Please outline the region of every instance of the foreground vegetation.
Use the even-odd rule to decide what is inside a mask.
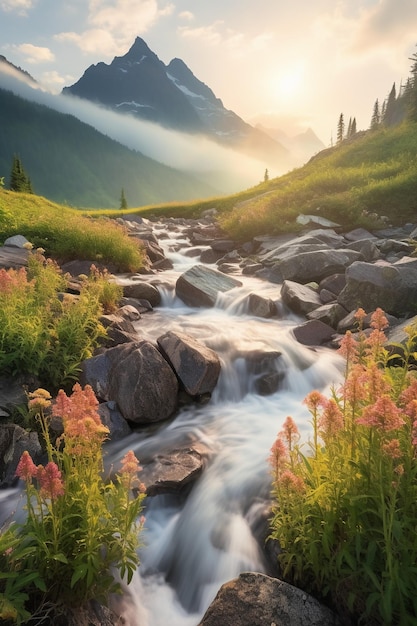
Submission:
[[[47,456],[47,464],[36,466],[28,452],[24,452],[18,465],[16,474],[25,483],[27,517],[23,523],[12,522],[0,535],[0,619],[3,624],[38,623],[56,623],[58,617],[86,604],[90,600],[108,602],[110,593],[120,592],[120,584],[115,581],[114,570],[129,583],[139,563],[137,552],[140,532],[144,521],[140,516],[145,490],[138,477],[139,464],[133,452],[129,451],[122,460],[120,470],[112,480],[105,481],[103,477],[102,445],[109,431],[102,423],[98,411],[98,402],[90,386],[82,389],[77,383],[69,397],[61,389],[53,405],[48,391],[41,388],[30,394],[29,409],[31,418],[39,423]],[[62,419],[63,433],[56,443],[52,440],[49,427],[52,417]]]
[[[105,337],[105,330],[100,322],[101,313],[112,309],[121,298],[122,292],[119,286],[108,281],[107,275],[94,269],[82,282],[79,297],[64,294],[67,286],[67,279],[54,262],[46,260],[39,251],[29,256],[28,269],[12,270],[0,269],[0,370],[2,374],[17,375],[34,375],[44,384],[55,390],[77,380],[81,362],[85,359],[91,357],[101,338]]]
[[[378,308],[372,316],[372,333],[367,335],[361,328],[357,336],[347,332],[340,349],[346,360],[345,383],[328,399],[315,390],[307,396],[305,402],[312,416],[312,438],[308,445],[298,446],[298,429],[289,416],[271,451],[275,505],[272,523],[272,536],[279,541],[282,549],[279,559],[285,577],[297,585],[329,601],[344,615],[350,614],[362,624],[388,626],[411,626],[416,624],[417,550],[416,532],[417,504],[417,375],[408,367],[417,330],[409,328],[409,342],[404,355],[389,355],[384,346],[387,321],[382,311]],[[366,314],[360,309],[356,314],[360,328]]]
[[[36,247],[42,247],[48,255],[62,262],[77,259],[81,260],[86,259],[97,263],[110,264],[117,271],[135,271],[143,265],[143,255],[136,240],[130,238],[125,230],[114,222],[104,218],[92,220],[76,211],[56,204],[42,197],[30,194],[8,191],[0,187],[0,243],[8,237],[17,234],[23,235]]]

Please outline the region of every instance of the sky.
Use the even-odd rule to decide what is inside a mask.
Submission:
[[[114,57],[126,54],[137,36],[142,37],[154,53],[167,65],[172,58],[181,58],[199,80],[207,84],[228,108],[251,124],[261,123],[268,128],[278,128],[292,136],[310,127],[327,146],[336,138],[339,117],[342,112],[346,122],[355,116],[358,130],[368,128],[375,100],[384,101],[395,82],[397,89],[410,75],[411,57],[417,50],[417,0],[70,0],[0,0],[0,51],[9,61],[27,71],[48,90],[55,93],[77,81],[88,67],[99,62],[110,63]]]

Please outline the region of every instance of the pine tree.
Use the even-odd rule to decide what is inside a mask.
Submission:
[[[355,116],[352,121],[351,130],[351,135],[349,136],[353,137],[357,132],[357,124]]]
[[[264,182],[268,182],[269,180],[269,174],[268,169],[265,169],[264,178]]]
[[[372,116],[371,120],[370,129],[374,130],[379,127],[380,121],[379,100],[378,102],[378,98],[375,102]]]
[[[387,99],[384,112],[383,111],[382,121],[385,126],[394,126],[396,119],[396,87],[394,83],[392,88]]]
[[[349,120],[347,132],[346,134],[347,138],[350,138],[351,136],[352,123],[352,119],[350,116]]]
[[[409,118],[413,121],[417,121],[417,53],[414,53],[410,59],[413,63],[411,69],[410,89],[408,95],[408,114]]]
[[[33,193],[31,182],[24,169],[20,159],[17,155],[14,155],[13,159],[11,172],[10,177],[10,182],[9,186],[10,190],[17,192],[29,193]]]
[[[337,138],[336,143],[339,144],[343,141],[344,137],[344,120],[343,113],[341,113],[339,119],[337,130]]]
[[[120,202],[120,208],[121,210],[125,210],[128,208],[127,201],[125,195],[123,187],[121,191]]]

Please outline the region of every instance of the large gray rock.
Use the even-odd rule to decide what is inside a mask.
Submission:
[[[139,280],[133,280],[128,283],[123,285],[123,296],[126,298],[134,298],[138,300],[146,300],[153,306],[159,306],[161,302],[161,297],[160,293],[157,288],[153,285],[145,281]]]
[[[303,345],[312,346],[319,346],[328,344],[332,341],[335,331],[331,326],[319,320],[308,320],[308,321],[294,328],[293,333],[297,341]]]
[[[280,260],[273,268],[281,273],[283,280],[293,280],[302,283],[306,283],[312,281],[319,281],[333,274],[342,273],[354,262],[363,258],[361,254],[355,250],[341,249],[335,250],[320,250],[301,253],[295,256]]]
[[[305,315],[316,309],[322,305],[319,295],[316,291],[307,285],[303,285],[293,281],[285,280],[281,289],[281,297],[283,302],[295,313]]]
[[[234,288],[243,285],[240,281],[213,269],[200,265],[195,265],[180,276],[176,283],[176,294],[186,305],[190,306],[201,307],[205,306],[210,307],[214,306],[219,293],[226,292]]]
[[[277,308],[275,303],[272,299],[263,297],[258,294],[254,293],[250,293],[248,299],[248,307],[249,313],[257,317],[266,318],[270,318],[277,314]]]
[[[307,314],[308,319],[313,320],[318,320],[336,329],[337,329],[339,322],[344,319],[348,312],[347,313],[346,309],[339,304],[335,302],[323,305],[311,312]]]
[[[161,421],[171,416],[177,408],[178,381],[173,371],[161,354],[149,341],[139,341],[119,345],[83,362],[81,380],[82,384],[90,384],[98,397],[105,401],[115,401],[124,418],[135,423],[149,423]]]
[[[178,494],[191,486],[201,474],[204,466],[204,455],[195,447],[186,447],[188,448],[176,449],[155,455],[152,460],[148,463],[141,461],[142,467],[140,478],[146,488],[146,495],[153,496],[160,494],[173,493]]]
[[[349,311],[355,310],[360,307],[369,312],[381,307],[386,312],[399,317],[415,312],[417,300],[417,259],[413,259],[390,265],[381,265],[362,262],[355,262],[346,270],[346,285],[338,297],[338,302]]]
[[[0,425],[0,480],[2,488],[9,487],[16,481],[15,474],[18,463],[24,451],[28,451],[35,463],[38,464],[42,461],[42,449],[36,432],[29,432],[17,425],[10,423]]]
[[[198,626],[340,626],[340,622],[332,611],[301,590],[281,580],[258,573],[248,573],[241,574],[238,578],[224,584],[202,619]]]
[[[30,252],[29,250],[23,248],[19,248],[11,246],[4,246],[0,248],[0,269],[18,268],[27,266]]]
[[[157,339],[158,346],[178,377],[186,392],[192,396],[197,396],[205,394],[211,394],[217,383],[221,368],[220,360],[216,353],[206,346],[200,343],[194,338],[184,333],[169,331]]]

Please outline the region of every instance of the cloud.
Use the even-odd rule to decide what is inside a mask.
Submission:
[[[263,33],[249,37],[242,33],[225,26],[224,20],[218,20],[209,25],[197,27],[181,26],[178,29],[180,36],[186,39],[202,42],[210,46],[215,46],[222,45],[240,57],[253,51],[263,50],[265,46],[273,37],[272,33]]]
[[[194,20],[195,18],[194,14],[192,12],[188,11],[181,11],[178,16],[179,18],[190,22]]]
[[[415,25],[417,18],[417,3],[413,0],[379,0],[375,5],[363,11],[359,24],[354,43],[354,48],[359,51],[366,50],[375,47],[382,47],[386,49],[389,45],[397,45],[402,42],[407,44],[415,40],[416,36]]]
[[[173,13],[175,5],[168,3],[160,8],[157,0],[90,0],[87,21],[87,27],[82,33],[68,32],[61,33],[55,36],[56,41],[63,41],[72,42],[86,54],[94,53],[104,55],[108,58],[126,51],[127,46],[131,45],[136,36],[145,32],[159,19]]]
[[[28,11],[32,8],[34,4],[34,0],[0,0],[0,7],[3,11],[8,12],[12,12],[16,11],[20,16],[26,16]]]
[[[20,55],[24,57],[25,62],[31,64],[35,64],[54,61],[55,58],[53,53],[49,48],[36,46],[28,43],[26,43],[13,47]]]

